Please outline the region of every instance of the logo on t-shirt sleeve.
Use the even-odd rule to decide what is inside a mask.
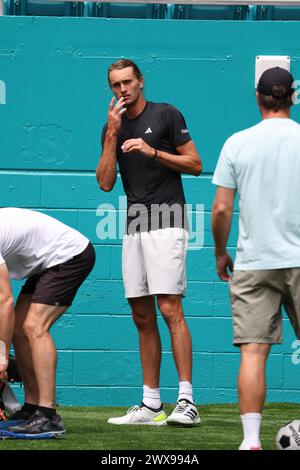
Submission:
[[[190,133],[189,132],[189,130],[187,129],[181,129],[181,133],[184,134]]]

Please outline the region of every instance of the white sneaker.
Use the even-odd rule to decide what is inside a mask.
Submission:
[[[180,425],[193,426],[198,425],[201,421],[196,406],[188,401],[183,399],[178,401],[175,408],[171,414],[167,419],[167,424],[177,426],[175,425]]]
[[[158,426],[166,424],[166,420],[167,416],[163,410],[156,412],[151,410],[145,406],[137,406],[137,405],[128,409],[126,415],[120,417],[108,419],[108,423],[118,425],[153,425]]]

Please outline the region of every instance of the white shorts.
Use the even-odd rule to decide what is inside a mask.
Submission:
[[[185,229],[181,228],[165,228],[148,232],[144,232],[126,235],[123,240],[122,263],[123,280],[125,289],[125,297],[130,298],[161,294],[175,294],[184,295],[186,288],[186,253],[189,235]]]

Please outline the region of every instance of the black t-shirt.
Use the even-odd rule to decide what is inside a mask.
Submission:
[[[129,119],[123,114],[121,127],[118,135],[117,146],[117,159],[122,180],[127,199],[127,233],[134,233],[138,231],[146,231],[169,227],[187,227],[187,216],[185,208],[185,200],[180,173],[172,170],[157,160],[149,158],[139,152],[123,153],[121,147],[126,140],[136,138],[141,138],[153,148],[177,155],[176,147],[186,143],[192,139],[186,127],[185,119],[179,111],[172,105],[161,103],[147,102],[145,107],[141,114],[135,118]],[[102,130],[102,146],[103,146],[107,129],[107,123]]]

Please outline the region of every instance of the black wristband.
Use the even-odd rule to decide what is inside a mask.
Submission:
[[[156,159],[158,156],[158,150],[156,149],[154,149],[155,152],[153,157],[151,158]]]

